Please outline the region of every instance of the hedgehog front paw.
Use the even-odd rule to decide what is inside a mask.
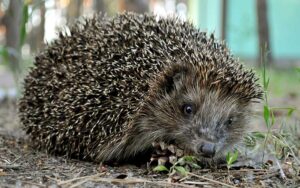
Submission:
[[[183,148],[179,146],[172,144],[168,144],[164,142],[153,142],[152,145],[154,149],[150,159],[150,163],[151,165],[155,164],[162,165],[172,165],[176,163],[180,157],[183,157],[185,153]]]

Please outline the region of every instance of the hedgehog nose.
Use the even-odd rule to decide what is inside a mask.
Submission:
[[[200,146],[199,151],[200,149],[200,151],[204,157],[213,157],[215,155],[216,149],[215,144],[207,142],[203,142]]]

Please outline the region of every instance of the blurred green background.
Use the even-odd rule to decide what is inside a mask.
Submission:
[[[23,77],[31,66],[35,55],[45,47],[44,43],[49,43],[55,39],[59,30],[63,29],[81,16],[90,16],[96,12],[105,12],[110,16],[126,10],[140,13],[153,12],[161,17],[176,15],[182,19],[191,21],[202,31],[213,32],[219,40],[225,40],[235,56],[239,57],[246,66],[254,67],[260,76],[262,61],[266,62],[269,70],[271,102],[276,105],[284,104],[296,107],[300,106],[299,98],[300,90],[300,73],[299,69],[300,65],[300,21],[299,0],[181,0],[0,0],[0,101],[8,97],[15,98],[19,95]]]

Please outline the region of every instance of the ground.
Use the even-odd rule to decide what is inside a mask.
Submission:
[[[270,154],[265,155],[264,165],[260,164],[257,159],[262,155],[259,151],[256,155],[246,162],[242,160],[234,164],[229,171],[226,166],[218,168],[202,169],[196,169],[186,173],[185,176],[176,173],[172,175],[152,171],[153,167],[128,165],[111,167],[94,163],[65,158],[62,156],[55,156],[49,155],[42,151],[37,151],[33,148],[31,148],[26,136],[21,129],[17,116],[15,99],[10,99],[2,98],[0,101],[0,187],[125,187],[230,187],[296,187],[300,185],[299,168],[299,153],[286,154],[280,158],[275,158]],[[283,94],[280,89],[270,101],[272,106],[290,106],[299,107],[300,101],[297,91],[297,85],[291,86],[285,85],[290,92]],[[299,111],[296,110],[292,117],[295,124],[299,126]],[[258,119],[254,123],[258,130],[263,130],[263,128],[257,126],[263,124],[262,118]],[[286,112],[276,111],[276,116],[285,116]],[[262,106],[257,106],[257,113],[261,115]],[[274,81],[277,82],[284,82],[281,78]],[[299,151],[298,147],[290,151]],[[293,141],[299,142],[299,136],[298,139]],[[279,88],[273,88],[274,91]]]

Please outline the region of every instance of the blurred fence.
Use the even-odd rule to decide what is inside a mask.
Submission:
[[[59,29],[72,22],[82,15],[89,16],[99,11],[104,12],[111,16],[119,12],[128,11],[132,11],[140,13],[147,12],[153,12],[159,16],[176,15],[182,19],[191,21],[202,30],[212,32],[221,40],[225,39],[233,53],[247,62],[252,62],[256,64],[260,61],[262,54],[267,55],[270,65],[273,61],[278,65],[284,66],[295,65],[299,65],[300,53],[300,37],[298,37],[300,30],[300,24],[298,20],[300,16],[298,9],[300,6],[300,1],[296,0],[211,0],[0,0],[0,70],[5,67],[12,72],[17,83],[21,80],[23,70],[31,64],[33,55],[43,49],[45,42],[51,42],[56,36]]]

